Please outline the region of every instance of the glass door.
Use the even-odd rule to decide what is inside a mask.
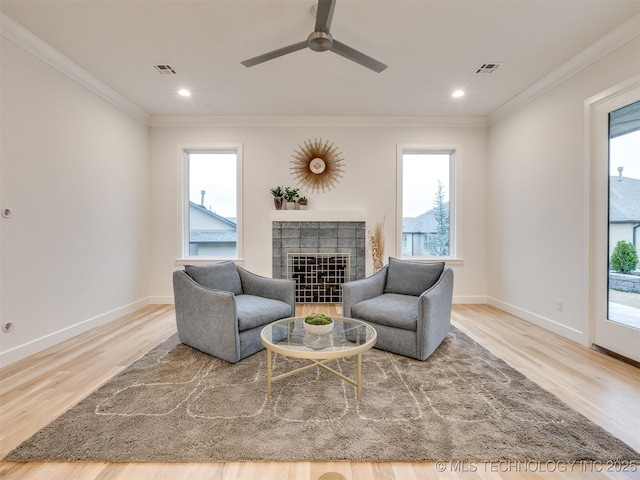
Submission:
[[[601,103],[596,107],[595,150],[595,223],[596,233],[595,252],[595,292],[594,344],[633,360],[640,361],[640,264],[639,260],[640,238],[640,88],[634,88]]]

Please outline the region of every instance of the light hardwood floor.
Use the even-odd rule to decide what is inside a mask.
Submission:
[[[175,332],[174,307],[167,305],[153,305],[0,370],[0,458],[153,347]],[[634,367],[579,345],[494,308],[484,305],[454,305],[452,318],[455,325],[495,354],[596,423],[640,451],[640,371]],[[459,465],[426,463],[298,462],[294,463],[260,462],[168,464],[54,463],[13,463],[1,462],[0,478],[12,479],[81,480],[163,479],[216,480],[256,479],[263,480],[317,480],[326,472],[339,472],[348,480],[505,479],[640,479],[640,465],[621,471],[620,466],[599,466],[476,464]],[[299,305],[297,314],[302,315],[318,311],[330,314],[340,314],[340,305]]]

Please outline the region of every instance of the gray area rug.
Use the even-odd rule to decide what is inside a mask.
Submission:
[[[449,336],[429,360],[421,362],[375,350],[363,354],[363,401],[356,403],[354,387],[317,368],[275,383],[271,399],[265,395],[266,355],[264,351],[233,365],[201,353],[179,343],[174,335],[14,450],[3,460],[27,461],[187,462],[260,460],[283,461],[426,461],[449,460],[484,461],[639,461],[639,454],[504,363],[453,326]],[[274,375],[301,365],[302,361],[275,356]],[[354,358],[333,362],[336,369],[351,377],[354,373]]]

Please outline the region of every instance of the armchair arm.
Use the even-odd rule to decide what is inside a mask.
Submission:
[[[383,294],[386,282],[388,266],[385,265],[381,270],[369,277],[345,283],[342,286],[342,317],[351,317],[351,309],[353,305],[360,302]]]
[[[295,281],[284,279],[275,279],[258,275],[251,272],[241,267],[236,266],[241,280],[243,291],[246,294],[278,300],[282,301],[290,305],[291,309],[291,316],[295,315]]]
[[[197,283],[185,271],[174,271],[173,276],[173,281],[177,330],[180,341],[197,349],[232,363],[238,362],[240,356],[240,347],[238,323],[234,293],[207,288]]]
[[[429,289],[421,294],[419,298],[418,310],[417,339],[418,354],[422,360],[426,359],[439,345],[448,334],[450,324],[452,304],[453,280],[453,272],[451,268],[445,268],[437,282]]]

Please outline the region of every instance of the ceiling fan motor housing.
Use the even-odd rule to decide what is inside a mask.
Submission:
[[[312,50],[319,52],[323,52],[331,49],[333,45],[333,39],[332,34],[321,31],[314,31],[309,35],[308,40],[308,47]]]

